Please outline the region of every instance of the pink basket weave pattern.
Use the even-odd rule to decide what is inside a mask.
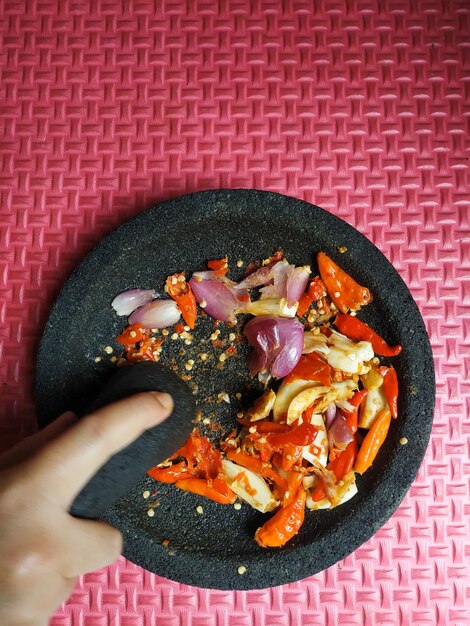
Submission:
[[[124,560],[82,578],[70,600],[52,617],[52,626],[207,626],[419,625],[470,625],[470,391],[469,374],[470,328],[469,124],[470,112],[470,5],[464,0],[437,1],[295,0],[128,0],[4,0],[0,2],[0,430],[2,450],[34,430],[33,385],[35,351],[48,310],[65,278],[87,251],[115,226],[153,203],[191,191],[223,187],[261,188],[300,197],[328,209],[360,230],[384,252],[408,284],[423,314],[434,349],[438,397],[431,443],[415,484],[392,519],[369,541],[342,562],[309,579],[283,587],[254,592],[223,592],[191,588],[159,578]]]

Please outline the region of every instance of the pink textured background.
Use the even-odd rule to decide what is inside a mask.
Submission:
[[[32,387],[36,346],[49,307],[70,270],[101,237],[122,221],[155,202],[190,191],[220,187],[253,187],[287,193],[316,203],[353,224],[377,244],[406,280],[425,318],[435,353],[438,399],[432,439],[419,476],[399,510],[374,538],[337,566],[305,581],[271,590],[233,593],[195,589],[163,580],[124,560],[83,578],[69,602],[52,619],[53,626],[239,626],[339,624],[470,625],[470,421],[469,349],[470,345],[470,233],[469,224],[470,4],[466,1],[250,0],[92,0],[4,0],[1,5],[0,143],[0,299],[1,445],[3,449],[34,429]]]

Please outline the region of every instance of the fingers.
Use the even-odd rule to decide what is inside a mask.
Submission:
[[[44,493],[44,488],[48,489],[47,496],[68,507],[82,488],[105,462],[117,452],[131,443],[144,431],[164,421],[172,411],[173,401],[169,395],[155,392],[148,392],[135,395],[103,408],[84,418],[38,453],[34,459],[34,481],[40,493]],[[50,490],[51,480],[54,484],[54,490]]]
[[[0,470],[8,468],[21,462],[39,450],[45,445],[64,432],[73,424],[76,422],[77,418],[73,412],[67,411],[42,430],[24,439],[9,450],[0,456]]]
[[[66,578],[71,579],[114,562],[121,554],[123,542],[121,533],[113,527],[103,522],[78,519],[74,518],[67,524],[65,534],[61,539],[62,562],[60,568],[61,574]]]

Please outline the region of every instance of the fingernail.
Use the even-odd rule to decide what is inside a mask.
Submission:
[[[152,394],[169,413],[172,411],[174,404],[172,397],[168,393],[158,392],[152,392]]]

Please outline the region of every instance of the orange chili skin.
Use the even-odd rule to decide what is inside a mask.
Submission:
[[[224,257],[221,259],[208,261],[207,265],[211,270],[215,271],[215,276],[220,277],[226,275],[228,272],[228,257]]]
[[[137,347],[129,345],[125,346],[127,360],[134,362],[150,360],[155,362],[156,358],[155,352],[162,343],[162,338],[144,338],[144,339],[138,343]]]
[[[397,405],[399,388],[398,387],[398,380],[396,371],[392,366],[388,368],[384,367],[379,368],[380,373],[383,377],[383,387],[385,396],[391,412],[392,418],[397,420],[398,413],[398,409]]]
[[[332,470],[338,480],[341,480],[352,468],[358,452],[358,445],[356,439],[353,439],[341,454],[339,454],[335,460],[328,464],[327,469]]]
[[[320,381],[323,386],[331,386],[331,369],[327,362],[314,352],[313,353],[301,355],[298,363],[289,375],[285,378],[285,382],[291,382],[296,379]]]
[[[348,401],[354,408],[354,410],[350,412],[344,410],[340,410],[341,414],[346,418],[346,421],[351,430],[353,434],[357,432],[358,426],[358,414],[359,408],[363,401],[367,395],[367,390],[362,390],[355,393],[353,397]]]
[[[318,431],[316,427],[308,423],[303,423],[288,432],[284,433],[273,433],[267,434],[266,438],[268,443],[272,448],[277,449],[285,445],[304,446],[310,445],[314,440]]]
[[[309,285],[308,292],[310,296],[312,296],[314,301],[317,301],[321,298],[325,296],[327,292],[325,285],[319,276],[315,276],[312,280]]]
[[[231,504],[235,502],[236,498],[234,492],[230,497],[219,492],[215,487],[208,484],[206,480],[192,477],[184,479],[178,480],[175,484],[176,487],[208,498],[221,504]]]
[[[375,353],[381,356],[390,357],[397,356],[402,350],[402,346],[398,345],[393,347],[388,344],[370,327],[356,317],[344,314],[339,314],[334,323],[340,332],[355,341],[366,341],[370,342]]]
[[[156,466],[150,469],[147,473],[148,475],[158,481],[166,483],[174,483],[177,481],[188,477],[187,470],[186,471],[187,466],[185,462],[180,462],[167,467],[160,467]],[[183,472],[182,470],[186,470]]]
[[[301,462],[303,450],[300,446],[289,445],[283,447],[282,452],[277,452],[273,455],[271,460],[274,465],[279,468],[286,472],[290,472],[294,466]]]
[[[304,489],[300,487],[293,501],[287,506],[281,509],[261,527],[255,532],[255,539],[260,547],[281,547],[287,543],[291,538],[295,536],[304,522],[306,494]]]
[[[296,314],[298,317],[302,317],[307,311],[312,303],[312,302],[317,301],[321,298],[326,295],[326,290],[324,285],[321,279],[317,275],[310,283],[308,288],[306,292],[300,297]]]
[[[300,488],[305,474],[301,472],[290,471],[287,478],[288,488],[283,497],[282,506],[285,507],[291,504],[295,499],[297,493]]]
[[[302,447],[309,445],[314,441],[318,430],[315,426],[307,423],[303,423],[285,432],[273,432],[264,434],[260,438],[260,433],[256,432],[248,435],[246,438],[251,441],[257,450],[261,461],[266,462],[277,452],[282,452],[283,456],[283,462],[278,465],[287,472],[298,459],[298,450],[302,451]],[[293,463],[287,468],[288,459],[284,458],[288,455],[293,456]]]
[[[296,314],[298,317],[302,317],[308,310],[310,306],[314,300],[312,296],[310,296],[308,292],[304,292],[300,297],[298,303]]]
[[[265,463],[259,458],[241,451],[240,452],[233,450],[227,453],[227,458],[241,466],[251,470],[263,477],[272,481],[282,492],[286,492],[288,489],[288,482],[276,472],[269,464]]]
[[[139,342],[145,339],[147,335],[141,328],[139,324],[136,323],[129,326],[119,335],[116,338],[117,342],[124,346],[130,345],[134,345]],[[131,338],[130,333],[135,333]]]
[[[196,300],[189,284],[185,280],[183,281],[177,279],[181,277],[185,277],[185,273],[177,273],[167,277],[166,282],[167,291],[170,296],[176,303],[186,324],[192,329],[194,328],[197,314],[197,309]],[[177,280],[176,284],[173,284],[173,279]]]
[[[320,275],[330,298],[341,312],[346,313],[350,310],[356,311],[373,300],[369,290],[359,284],[350,276],[330,259],[324,252],[318,252],[317,259]]]
[[[390,426],[391,418],[391,413],[388,409],[384,409],[379,415],[368,432],[362,443],[361,447],[357,456],[354,469],[358,473],[363,474],[372,464],[376,457],[379,450],[386,438]]]
[[[358,452],[358,446],[356,438],[347,445],[347,446],[334,460],[328,463],[327,469],[333,472],[337,481],[341,480],[352,468]],[[312,494],[312,499],[316,502],[320,501],[327,496],[323,483],[320,481]]]

